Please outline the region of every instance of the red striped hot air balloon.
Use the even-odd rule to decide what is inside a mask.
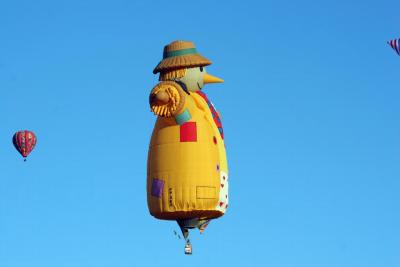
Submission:
[[[15,147],[24,158],[26,162],[26,158],[34,148],[37,140],[35,135],[33,132],[26,130],[23,130],[16,132],[13,137],[13,143]]]
[[[395,50],[398,55],[400,55],[400,39],[394,39],[387,42],[390,46],[391,46],[393,50]]]

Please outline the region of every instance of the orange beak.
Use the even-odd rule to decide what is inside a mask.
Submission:
[[[203,78],[204,84],[211,83],[220,83],[224,82],[224,80],[214,76],[207,73],[205,73]]]

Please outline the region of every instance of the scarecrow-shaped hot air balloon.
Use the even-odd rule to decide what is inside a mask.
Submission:
[[[398,55],[400,55],[400,39],[395,39],[391,40],[387,42]]]
[[[149,211],[156,218],[166,220],[175,220],[179,225],[186,241],[185,254],[191,254],[191,245],[188,237],[189,229],[197,228],[202,232],[212,219],[218,218],[224,214],[228,206],[228,169],[225,150],[223,130],[219,114],[209,99],[201,90],[205,84],[222,82],[224,81],[207,73],[205,66],[212,64],[209,60],[198,53],[193,43],[185,41],[175,41],[164,47],[163,60],[155,67],[153,74],[160,73],[159,82],[152,90],[149,97],[151,109],[158,117],[152,135],[148,154],[147,187],[147,196]]]
[[[26,130],[22,130],[15,133],[13,137],[13,143],[15,147],[18,151],[24,158],[25,162],[28,155],[29,155],[34,148],[37,140],[35,134],[31,131]]]

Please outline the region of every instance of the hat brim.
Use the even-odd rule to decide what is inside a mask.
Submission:
[[[201,66],[207,66],[211,64],[212,64],[212,62],[206,58],[199,54],[192,54],[188,55],[185,55],[166,58],[161,61],[155,68],[153,71],[154,74],[164,71],[169,70],[181,68],[185,68]]]

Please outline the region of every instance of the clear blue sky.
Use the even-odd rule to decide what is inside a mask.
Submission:
[[[399,17],[400,1],[344,0],[318,1],[119,1],[25,1],[0,2],[0,267],[79,267],[188,266],[357,267],[400,267],[400,103],[400,59],[385,42],[400,36]],[[176,39],[193,40],[199,51],[214,62],[207,71],[226,80],[224,84],[207,85],[204,89],[222,115],[230,170],[230,208],[225,216],[211,223],[204,235],[192,233],[194,253],[191,257],[183,255],[183,243],[172,234],[178,228],[174,222],[158,221],[149,215],[146,202],[146,161],[148,144],[155,118],[149,110],[148,93],[158,80],[151,72],[161,58],[163,46]],[[20,128],[36,131],[39,143],[25,164],[13,147],[10,138]]]

